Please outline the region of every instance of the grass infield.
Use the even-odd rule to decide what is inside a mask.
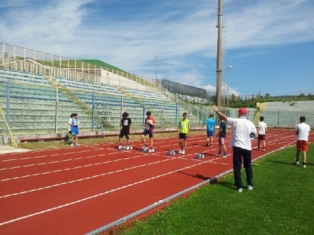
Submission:
[[[297,234],[307,235],[314,234],[314,202],[313,198],[314,194],[314,144],[310,144],[308,154],[308,161],[306,170],[301,165],[294,165],[295,153],[295,148],[291,147],[269,155],[257,162],[258,164],[253,166],[254,180],[254,189],[251,191],[244,189],[242,193],[238,193],[234,188],[233,179],[233,175],[229,175],[218,182],[214,182],[210,186],[205,186],[199,189],[194,193],[186,197],[181,198],[177,200],[169,206],[146,219],[137,221],[130,227],[122,225],[114,230],[107,231],[106,234],[140,235],[210,235],[220,235],[233,234],[250,235],[254,234],[259,235],[265,235],[274,234],[278,235]],[[245,173],[243,169],[242,174],[243,179],[245,179]]]

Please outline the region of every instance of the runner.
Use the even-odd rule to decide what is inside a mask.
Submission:
[[[130,118],[127,116],[129,116],[127,112],[125,112],[122,114],[122,118],[120,122],[120,127],[119,142],[120,144],[118,148],[119,150],[124,149],[124,148],[121,141],[124,136],[125,136],[127,140],[127,144],[126,148],[127,150],[132,149],[132,147],[129,142],[129,139],[131,134],[131,130],[132,122]]]
[[[146,140],[145,142],[145,137],[148,133],[150,141],[150,147],[149,152],[155,152],[155,149],[153,147],[153,140],[154,130],[156,123],[156,121],[154,117],[152,116],[150,111],[147,111],[146,116],[147,114],[147,116],[145,120],[145,128],[141,137],[142,141],[144,145],[142,148],[143,151],[146,151],[147,149]]]
[[[179,123],[178,127],[179,141],[180,150],[179,153],[184,154],[185,154],[185,152],[187,144],[187,136],[190,129],[189,120],[188,118],[187,120],[187,113],[183,113],[183,119],[180,120]]]

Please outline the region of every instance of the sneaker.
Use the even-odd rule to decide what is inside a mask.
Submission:
[[[181,154],[185,154],[185,150],[183,150],[182,149]]]
[[[75,144],[75,146],[81,146],[79,144]]]
[[[306,168],[306,164],[302,163],[304,164],[302,164],[303,168]]]
[[[299,165],[299,161],[297,160],[295,160],[295,164],[298,165]]]
[[[217,157],[221,157],[221,154],[219,153],[215,156]]]
[[[119,150],[123,149],[123,146],[120,144],[118,148]]]
[[[248,190],[253,190],[253,186],[249,185],[248,186]]]
[[[223,159],[224,158],[228,157],[227,156],[227,153],[224,153]]]
[[[74,145],[75,144],[71,144],[72,148]]]
[[[130,150],[134,148],[130,145],[128,145],[128,149],[130,149]]]
[[[147,146],[145,144],[142,148],[142,150],[146,151],[147,150]]]
[[[155,149],[151,148],[149,150],[150,153],[155,152]]]
[[[180,155],[182,152],[181,148],[178,152]]]
[[[242,188],[238,188],[237,191],[240,193],[242,193]]]

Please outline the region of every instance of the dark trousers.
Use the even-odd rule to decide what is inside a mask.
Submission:
[[[251,152],[252,151],[233,146],[233,168],[234,172],[235,186],[238,188],[236,189],[242,188],[241,170],[242,164],[242,157],[243,159],[243,163],[246,173],[247,186],[248,185],[253,186],[252,180],[253,176],[252,168],[251,163]]]

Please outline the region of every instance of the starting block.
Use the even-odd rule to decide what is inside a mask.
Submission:
[[[204,158],[205,157],[204,154],[200,153],[196,154],[197,155],[193,158],[197,159],[200,158]]]

